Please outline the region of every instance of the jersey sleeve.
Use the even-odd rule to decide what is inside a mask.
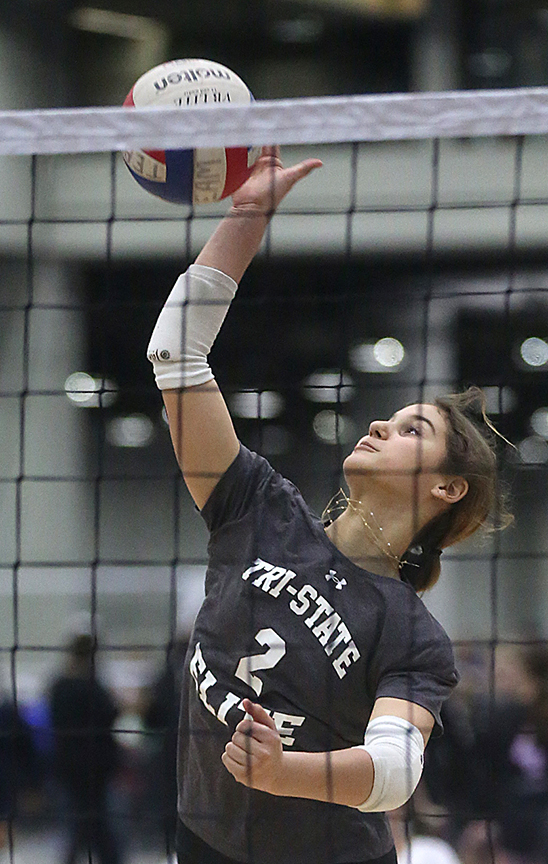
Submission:
[[[443,734],[443,726],[440,714],[442,705],[459,681],[459,675],[455,665],[452,645],[445,631],[426,611],[422,622],[423,628],[414,627],[406,636],[392,634],[393,638],[390,652],[379,677],[375,697],[389,697],[401,699],[417,704],[429,711],[434,718],[435,723],[433,735]]]
[[[242,518],[254,503],[258,495],[265,491],[271,484],[276,484],[277,479],[282,480],[266,459],[247,449],[244,445],[240,445],[240,450],[235,459],[219,480],[212,493],[200,512],[210,532],[214,532],[228,523]]]

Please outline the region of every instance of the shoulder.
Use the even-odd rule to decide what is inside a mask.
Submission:
[[[264,457],[240,444],[238,455],[220,479],[200,513],[212,533],[227,523],[240,519],[259,504],[268,502],[277,504],[278,509],[292,509],[299,504],[306,508],[299,491],[292,482],[276,471]]]
[[[384,592],[386,605],[381,639],[385,668],[399,668],[406,667],[411,669],[432,672],[441,676],[456,684],[458,680],[452,643],[444,628],[432,614],[410,586],[399,584],[387,586]]]
[[[376,577],[376,585],[386,612],[386,618],[385,625],[389,634],[391,630],[397,630],[403,627],[404,632],[415,630],[413,636],[415,640],[419,634],[425,638],[435,638],[444,641],[449,639],[444,628],[428,608],[423,600],[411,585],[405,581],[387,577]]]
[[[392,602],[387,605],[382,635],[376,656],[377,696],[390,696],[417,703],[428,710],[433,715],[435,722],[434,736],[443,730],[440,714],[441,706],[459,681],[451,641],[443,628],[408,585],[408,590],[401,593],[399,603]]]

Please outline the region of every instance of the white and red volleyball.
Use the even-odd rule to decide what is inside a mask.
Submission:
[[[233,147],[187,150],[149,150],[124,152],[123,158],[133,177],[147,191],[173,204],[210,204],[231,195],[245,182],[259,153],[259,148]],[[181,109],[200,106],[214,106],[224,104],[249,104],[253,99],[251,92],[239,76],[222,64],[204,59],[177,59],[157,66],[142,75],[134,85],[124,101],[124,106],[137,107],[173,105]]]

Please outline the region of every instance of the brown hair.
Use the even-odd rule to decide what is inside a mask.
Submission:
[[[446,442],[446,458],[441,468],[442,472],[463,477],[469,485],[467,494],[442,514],[429,522],[417,533],[402,559],[401,575],[418,591],[431,588],[439,579],[441,550],[467,538],[480,529],[491,531],[507,527],[514,520],[507,506],[507,494],[499,482],[495,437],[507,441],[497,431],[486,414],[484,393],[478,387],[471,387],[464,392],[436,398],[433,403],[445,417],[447,429]]]

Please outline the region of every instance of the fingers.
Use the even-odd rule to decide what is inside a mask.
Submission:
[[[289,188],[290,188],[299,181],[310,174],[315,169],[322,167],[323,163],[318,159],[307,159],[285,170],[286,178],[289,182]]]
[[[222,761],[226,763],[234,763],[242,767],[245,767],[249,765],[249,759],[250,753],[235,744],[232,741],[227,743],[223,757],[228,757]]]
[[[244,707],[251,716],[242,720],[237,726],[231,740],[226,746],[225,751],[229,756],[240,764],[245,765],[250,756],[264,755],[279,738],[279,733],[273,720],[261,706],[248,700],[244,700]]]
[[[272,741],[262,741],[244,731],[236,731],[226,746],[221,758],[224,765],[231,774],[240,782],[249,785],[257,778],[257,771],[269,761]],[[262,734],[266,737],[272,738],[272,730],[254,723],[256,734]],[[241,721],[250,725],[253,721]]]
[[[261,788],[267,792],[276,770],[277,761],[273,738],[273,732],[264,726],[260,726],[264,733],[270,737],[270,741],[261,742],[254,737],[240,732],[235,732],[231,740],[226,744],[221,760],[225,767],[240,784],[255,788]],[[257,729],[259,724],[254,724]]]
[[[228,745],[221,757],[221,761],[226,769],[234,778],[238,782],[245,786],[250,787],[254,786],[253,780],[254,772],[249,760],[241,761],[239,754],[233,755]]]
[[[279,147],[263,147],[260,155],[256,160],[253,167],[253,173],[257,173],[262,171],[276,169],[283,169],[283,165],[281,159]]]
[[[225,749],[221,757],[221,761],[227,770],[236,780],[244,785],[248,785],[248,778],[251,773],[248,761],[242,761],[241,755],[236,752],[238,748],[231,747],[230,742]]]
[[[261,705],[257,703],[255,703],[248,699],[243,699],[243,707],[247,714],[251,716],[252,719],[258,723],[277,731],[276,725],[273,719]]]
[[[257,170],[267,170],[270,168],[280,168],[285,176],[296,182],[306,176],[312,171],[323,166],[322,160],[315,158],[308,158],[293,166],[284,169],[280,156],[280,150],[279,146],[266,146],[262,148],[261,156],[255,164]]]
[[[262,147],[262,154],[256,161],[248,180],[232,194],[233,206],[236,210],[248,210],[253,209],[269,216],[276,210],[279,204],[296,183],[316,169],[322,166],[321,160],[313,158],[306,159],[288,168],[284,168],[279,156],[281,149],[277,146]]]
[[[298,174],[298,180],[307,175],[317,168],[323,167],[323,163],[320,159],[314,158],[308,158],[288,169],[289,172]]]
[[[277,731],[272,730],[265,726],[249,721],[242,721],[238,726],[231,739],[232,744],[246,754],[254,756],[267,751],[277,745],[279,738]]]
[[[231,740],[226,744],[224,754],[230,762],[235,763],[240,766],[250,767],[253,762],[258,758],[265,757],[268,751],[263,744],[247,735],[235,732]]]
[[[269,146],[271,145],[266,145],[262,147],[261,153],[261,157],[272,158],[279,160],[280,159],[281,149],[279,145]]]
[[[283,757],[282,742],[274,721],[262,706],[246,698],[241,705],[246,712],[246,717],[237,726],[231,739],[226,745],[221,758],[225,767],[239,783],[250,787],[277,794],[276,790]]]
[[[258,726],[256,723],[252,732],[246,731],[245,728],[243,730],[237,729],[234,733],[231,740],[233,744],[248,753],[255,753],[267,747],[271,746],[273,739],[277,734],[263,726]]]

